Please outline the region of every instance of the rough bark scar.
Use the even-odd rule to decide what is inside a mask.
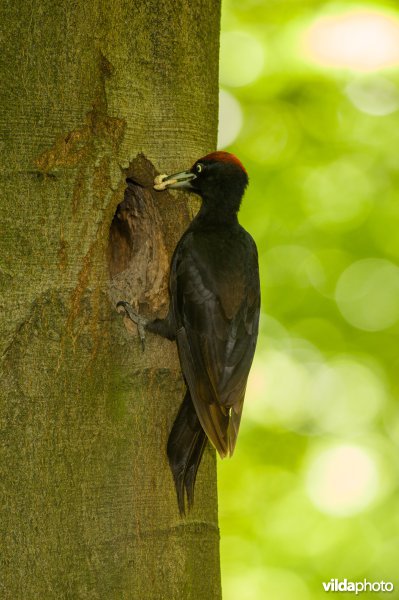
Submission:
[[[167,300],[167,280],[169,259],[164,239],[163,224],[157,205],[157,194],[152,188],[155,171],[154,167],[143,155],[139,155],[130,165],[124,199],[118,206],[110,227],[109,242],[109,267],[111,279],[110,294],[113,304],[122,299],[128,301],[138,309],[154,313],[165,307]]]
[[[108,115],[108,108],[106,88],[106,80],[112,76],[114,67],[100,50],[98,64],[99,70],[98,87],[92,104],[92,108],[85,116],[85,121],[82,126],[69,132],[63,134],[56,139],[52,146],[37,157],[34,162],[39,174],[47,176],[54,176],[53,171],[62,168],[80,166],[91,157],[98,154],[98,150],[103,146],[102,153],[108,148],[107,154],[114,153],[122,141],[126,127],[126,120]]]
[[[94,144],[96,139],[103,139],[108,143],[111,148],[117,148],[124,134],[126,125],[125,120],[107,115],[95,102],[93,108],[86,116],[84,125],[80,128],[62,135],[57,138],[52,147],[46,150],[34,160],[35,165],[40,173],[50,175],[52,171],[60,168],[77,166],[81,164],[94,152]]]

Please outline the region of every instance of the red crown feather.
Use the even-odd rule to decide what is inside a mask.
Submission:
[[[215,161],[230,163],[235,165],[242,169],[246,174],[247,172],[240,160],[234,155],[230,153],[223,151],[215,151],[201,158],[198,162]]]

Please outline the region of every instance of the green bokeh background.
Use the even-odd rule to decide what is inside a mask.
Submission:
[[[219,463],[220,519],[224,600],[306,600],[326,597],[321,583],[333,578],[393,582],[396,590],[390,594],[364,593],[360,597],[399,597],[398,394],[399,260],[399,69],[393,68],[365,72],[322,65],[303,58],[297,40],[319,18],[355,10],[379,11],[391,19],[399,19],[394,3],[331,4],[314,0],[224,0],[222,13],[221,88],[240,102],[243,122],[238,138],[225,148],[239,156],[250,174],[250,183],[241,212],[241,222],[252,234],[258,244],[262,287],[262,311],[260,339],[249,384],[240,435],[233,460]],[[260,75],[245,84],[248,79],[258,70]],[[259,47],[265,59],[262,68]]]

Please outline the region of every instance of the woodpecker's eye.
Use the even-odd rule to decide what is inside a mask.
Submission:
[[[196,165],[195,169],[197,173],[201,173],[203,169],[203,165],[199,163],[199,164]]]

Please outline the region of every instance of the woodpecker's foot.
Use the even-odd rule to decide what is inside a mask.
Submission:
[[[138,332],[140,339],[142,347],[143,353],[145,349],[145,328],[148,322],[148,320],[136,313],[128,302],[124,301],[119,301],[116,306],[118,309],[121,305],[125,311],[127,316],[137,325]]]

